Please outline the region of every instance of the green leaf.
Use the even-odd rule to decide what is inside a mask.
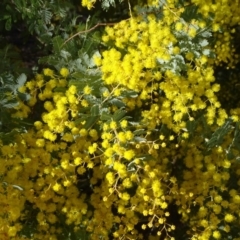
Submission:
[[[84,240],[89,240],[90,238],[90,233],[87,231],[85,226],[83,227],[78,227],[80,228],[76,231],[72,231],[72,235],[75,235],[76,239],[81,240],[79,239]]]
[[[139,136],[135,137],[134,136],[134,141],[137,142],[146,142],[146,139],[142,137],[137,137]]]
[[[86,66],[89,66],[87,67],[91,68],[95,66],[94,60],[93,62],[93,58],[90,58],[88,54],[86,53],[81,56]]]
[[[12,19],[10,16],[5,23],[5,29],[8,31],[10,31],[12,27]]]
[[[117,106],[119,108],[125,107],[125,103],[124,103],[120,100],[116,98],[112,99],[111,98],[108,102],[112,105]]]
[[[165,68],[167,69],[171,69],[173,72],[178,73],[179,73],[184,70],[187,69],[184,58],[180,55],[175,55],[168,64],[165,64]]]
[[[139,122],[137,122],[129,121],[129,124],[135,127],[139,126]]]
[[[61,92],[65,93],[67,90],[67,88],[65,87],[55,87],[53,90],[53,92]]]
[[[125,91],[120,95],[123,97],[135,98],[138,97],[138,93],[135,91],[131,90],[127,90]]]
[[[201,14],[198,13],[198,6],[197,6],[193,4],[191,4],[187,5],[184,9],[184,11],[181,15],[181,19],[182,17],[186,22],[190,22],[193,19],[201,19]]]
[[[194,50],[193,53],[195,57],[195,58],[199,58],[201,56],[200,52]]]
[[[209,38],[213,35],[212,34],[209,30],[205,29],[205,30],[197,34],[204,38]]]
[[[143,154],[136,157],[139,159],[145,161],[152,160],[153,158],[153,156],[149,154]]]
[[[116,111],[113,116],[113,120],[115,121],[119,121],[120,120],[125,116],[126,112],[127,111],[123,110],[120,109]]]
[[[127,171],[130,172],[136,171],[135,161],[131,161],[127,166]]]
[[[231,118],[227,119],[224,125],[219,128],[212,134],[211,138],[207,141],[206,142],[207,147],[209,148],[213,148],[213,147],[221,145],[225,136],[227,135],[229,131],[233,129],[232,122]]]
[[[94,116],[99,116],[100,112],[100,108],[98,104],[96,104],[92,106],[91,109],[91,115]]]
[[[53,15],[48,9],[43,9],[40,13],[44,22],[46,23],[44,24],[49,24],[51,21],[51,19]]]
[[[78,91],[82,91],[85,86],[86,86],[86,83],[83,78],[82,81],[76,80],[70,80],[69,82],[69,86],[73,85],[76,86]],[[72,75],[77,75],[73,73]]]
[[[20,190],[18,191],[23,191],[24,189],[18,185],[12,184],[14,185],[10,184],[6,183],[8,182],[2,182],[3,186],[4,184],[5,186],[10,185],[14,188]]]
[[[240,123],[238,123],[240,122],[236,123],[234,134],[232,145],[233,146],[240,151],[240,131],[239,126],[240,128]]]
[[[2,105],[2,107],[10,109],[16,107],[18,105],[18,101],[15,99],[7,100],[5,99],[0,101],[0,105]]]
[[[7,133],[4,133],[0,132],[0,138],[3,142],[4,144],[8,144],[14,141],[14,136],[19,133],[18,131],[14,129],[14,130],[11,131]]]
[[[20,191],[23,191],[24,189],[18,185],[12,185],[12,187]]]
[[[17,80],[17,84],[16,88],[18,88],[24,85],[27,79],[27,76],[23,73],[17,78],[16,82]]]
[[[69,81],[69,86],[74,85],[77,87],[78,91],[82,91],[85,86],[88,85],[93,89],[94,92],[95,88],[99,93],[100,86],[101,88],[102,82],[100,77],[97,73],[97,75],[89,75],[84,72],[77,71],[70,76],[74,78]]]
[[[30,98],[30,94],[25,93],[17,92],[19,98],[23,101],[29,101],[31,97]]]
[[[187,121],[186,126],[187,129],[190,134],[192,134],[196,128],[197,124],[197,122],[195,121],[189,121],[191,120]]]
[[[88,129],[92,128],[95,123],[96,123],[99,118],[98,116],[90,116],[92,117],[88,117],[86,120],[86,124],[85,122],[84,127],[86,129]]]
[[[160,128],[160,134],[164,135],[165,136],[171,135],[170,134],[171,132],[167,126],[168,125],[162,124]]]
[[[64,57],[64,60],[69,61],[67,60],[71,59],[71,55],[68,51],[64,50],[60,50],[60,55],[63,59]]]
[[[135,136],[139,135],[146,134],[146,129],[139,129],[137,130],[136,130],[133,132]]]
[[[100,119],[104,121],[109,121],[113,119],[113,115],[105,113],[101,113]]]
[[[211,53],[209,49],[205,49],[202,51],[203,55],[208,56],[210,56],[210,52]]]
[[[103,0],[102,3],[102,7],[104,10],[108,10],[110,6],[114,6],[115,8],[115,0]]]
[[[208,45],[210,43],[205,39],[202,40],[198,43],[202,46],[200,47],[204,47]]]
[[[52,56],[44,56],[46,57],[41,57],[38,62],[41,64],[48,64],[54,66],[58,66],[64,61],[59,60]]]
[[[54,37],[52,42],[53,44],[53,48],[55,53],[60,53],[60,52],[62,48],[62,44],[63,46],[64,40],[59,36],[55,36],[57,37]]]

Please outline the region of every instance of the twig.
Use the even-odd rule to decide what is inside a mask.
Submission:
[[[128,0],[129,12],[132,19],[132,14],[130,1]]]
[[[75,37],[81,34],[90,32],[100,26],[104,26],[113,25],[117,23],[97,23],[96,25],[91,28],[90,29],[78,32],[66,40],[62,45],[62,46],[64,45],[69,41]]]

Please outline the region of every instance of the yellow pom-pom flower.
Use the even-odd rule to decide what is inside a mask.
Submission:
[[[69,74],[69,70],[66,68],[61,68],[60,73],[62,77],[66,78]]]

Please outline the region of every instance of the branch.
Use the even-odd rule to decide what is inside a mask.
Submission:
[[[96,25],[91,28],[90,29],[78,32],[66,40],[62,45],[62,46],[64,45],[69,41],[75,37],[81,34],[90,32],[100,26],[104,26],[113,25],[117,23],[97,23]]]

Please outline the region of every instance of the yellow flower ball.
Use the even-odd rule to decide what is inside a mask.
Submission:
[[[61,68],[60,73],[62,77],[66,78],[69,74],[69,70],[66,68]]]

